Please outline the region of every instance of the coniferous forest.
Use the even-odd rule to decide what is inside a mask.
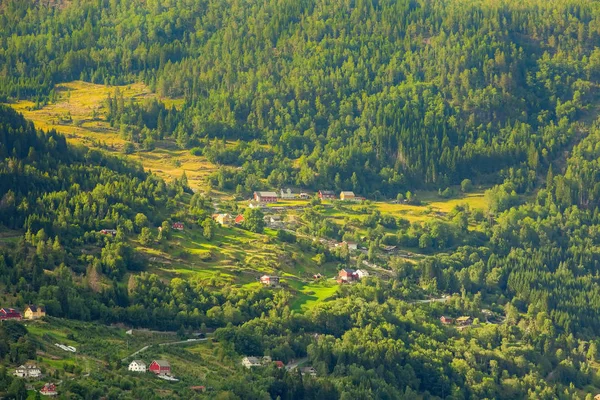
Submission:
[[[47,316],[32,322],[0,320],[0,399],[37,398],[43,382],[56,382],[60,399],[451,399],[593,399],[600,387],[600,3],[584,0],[265,0],[257,3],[232,0],[0,0],[0,221],[0,309],[41,305]],[[108,90],[92,120],[123,142],[122,151],[77,140],[73,129],[87,129],[101,141],[108,136],[70,118],[42,129],[14,109],[43,112],[67,101],[69,113],[79,107],[60,86],[73,81]],[[177,166],[177,178],[169,179],[143,163],[163,151],[202,161],[210,170],[199,184],[186,176],[204,167]],[[144,360],[170,359],[177,382],[159,381],[127,370],[138,343]],[[256,208],[247,207],[254,192],[289,188],[306,195]],[[15,377],[14,369],[25,363],[41,365],[44,379],[36,382]],[[244,357],[269,357],[284,364],[245,368],[239,362]],[[351,201],[319,198],[318,192],[353,192]],[[55,343],[78,345],[77,357],[56,352]],[[125,93],[132,84],[142,84],[148,93],[141,100]],[[340,280],[347,269],[369,272],[349,284]],[[266,275],[284,282],[274,288],[257,279]],[[125,336],[131,328],[149,336]]]

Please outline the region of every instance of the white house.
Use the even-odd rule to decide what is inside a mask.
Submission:
[[[296,198],[296,196],[289,187],[286,189],[281,189],[280,192],[280,197],[283,199],[292,199]]]
[[[143,372],[143,373],[147,372],[147,367],[145,363],[143,361],[139,360],[133,360],[129,365],[128,370],[134,372]]]
[[[354,242],[347,242],[346,241],[339,243],[335,244],[335,247],[342,247],[345,245],[347,245],[348,249],[349,250],[353,251],[358,249],[358,244]]]
[[[362,279],[369,276],[369,272],[365,270],[361,269],[359,269],[355,271],[356,274],[359,279]]]
[[[244,357],[242,360],[242,365],[247,368],[258,367],[262,366],[262,363],[260,359],[256,357],[248,356],[249,357]]]
[[[37,366],[33,365],[22,365],[16,369],[14,373],[15,376],[21,378],[29,378],[36,379],[40,377],[41,377],[41,371]]]

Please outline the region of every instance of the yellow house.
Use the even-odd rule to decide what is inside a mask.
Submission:
[[[223,226],[227,226],[231,225],[232,221],[232,218],[230,214],[215,214],[213,217],[216,222]]]
[[[36,305],[30,305],[25,309],[24,316],[25,319],[37,319],[46,316],[46,312],[44,307],[34,306]]]
[[[355,200],[355,194],[351,191],[342,191],[340,194],[340,200],[345,201],[351,201]]]

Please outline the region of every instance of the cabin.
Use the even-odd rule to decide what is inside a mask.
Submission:
[[[336,198],[336,196],[334,192],[329,190],[319,190],[318,195],[319,199],[324,200],[331,200]]]
[[[58,393],[57,392],[56,385],[52,383],[46,383],[40,391],[40,394],[46,396],[57,396]]]
[[[277,201],[277,195],[275,192],[263,191],[256,191],[253,196],[254,200],[260,203],[276,203]]]
[[[370,275],[368,271],[361,269],[359,269],[355,271],[355,273],[358,279],[362,279],[367,277]]]
[[[356,198],[355,193],[351,191],[342,191],[339,196],[340,200],[345,201],[354,201]]]
[[[258,367],[262,366],[262,362],[259,358],[255,357],[247,356],[249,357],[244,357],[241,362],[243,366],[249,369],[253,367]]]
[[[281,189],[280,192],[280,197],[283,199],[295,199],[296,197],[296,196],[289,187],[286,189]]]
[[[440,319],[441,323],[445,325],[449,325],[453,323],[453,319],[445,316],[441,316]]]
[[[264,275],[260,277],[260,281],[263,285],[268,286],[278,286],[280,282],[280,281],[278,276]]]
[[[352,282],[357,280],[358,278],[355,271],[351,269],[344,268],[339,271],[338,278],[338,282],[341,283],[347,283]]]
[[[467,326],[472,324],[472,318],[469,316],[463,316],[456,319],[456,324],[460,326]]]
[[[222,213],[220,214],[215,214],[214,213],[213,218],[216,222],[222,226],[227,226],[231,225],[232,221],[233,220],[231,214]]]
[[[0,320],[22,320],[22,314],[17,310],[13,308],[3,308],[1,309],[0,310]]]
[[[181,222],[176,222],[172,224],[172,229],[182,231],[184,230],[184,224]]]
[[[171,373],[171,367],[168,361],[164,360],[153,360],[148,369],[152,372],[158,375],[170,375]]]
[[[16,369],[14,373],[16,377],[28,379],[36,379],[40,377],[41,377],[41,371],[37,366],[33,365],[22,365]]]
[[[145,363],[143,361],[139,360],[134,360],[128,365],[128,370],[132,372],[140,372],[144,373],[147,372],[147,367]]]
[[[117,230],[113,229],[103,229],[99,232],[105,235],[109,235],[116,236],[117,232]]]
[[[245,219],[245,217],[241,214],[240,214],[235,218],[234,223],[237,225],[239,225],[243,223]]]
[[[29,320],[38,319],[43,317],[46,316],[46,312],[44,307],[40,306],[30,305],[25,310],[24,314],[24,318]]]

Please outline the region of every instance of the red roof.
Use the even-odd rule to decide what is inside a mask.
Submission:
[[[275,361],[275,364],[277,368],[282,368],[284,367],[284,363],[281,361]]]
[[[0,309],[0,319],[21,319],[22,317],[21,313],[17,310],[12,308],[4,308]]]
[[[239,215],[235,218],[235,223],[237,224],[242,223],[245,219],[243,215],[241,214]]]

